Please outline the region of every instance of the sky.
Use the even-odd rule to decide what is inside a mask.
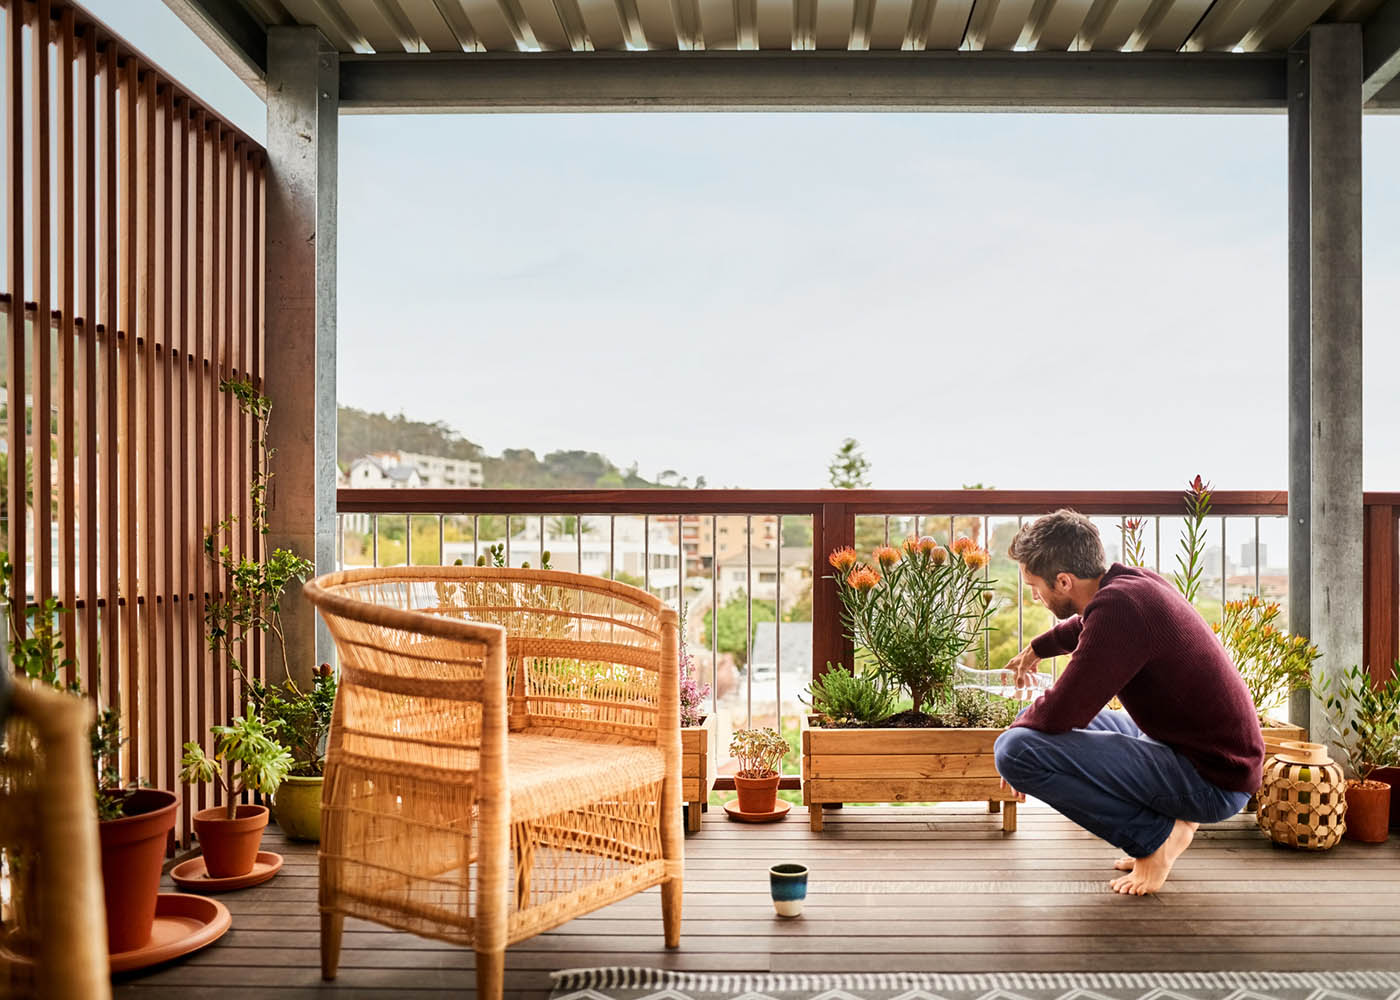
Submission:
[[[1286,119],[1282,115],[629,114],[341,117],[338,255],[338,393],[341,404],[447,423],[494,455],[507,448],[594,450],[650,476],[669,469],[716,486],[806,489],[825,485],[827,461],[845,436],[860,440],[877,488],[1172,489],[1199,472],[1223,490],[1287,487]],[[1400,116],[1367,116],[1364,127],[1365,488],[1400,491],[1400,337],[1400,191]],[[92,11],[256,139],[266,135],[263,104],[157,0],[84,0]]]

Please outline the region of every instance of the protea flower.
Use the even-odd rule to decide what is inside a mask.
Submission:
[[[916,536],[911,535],[904,540],[902,544],[903,550],[911,556],[916,554],[920,551],[919,540]]]
[[[941,565],[945,563],[949,557],[949,553],[947,549],[939,545],[935,545],[929,553],[929,558],[934,565]]]
[[[977,549],[976,543],[970,538],[966,536],[961,536],[952,543],[952,550],[955,555],[963,556]]]
[[[899,550],[888,545],[879,547],[874,550],[874,557],[879,563],[882,568],[887,571],[892,566],[902,558]]]
[[[974,548],[963,555],[964,562],[970,569],[977,570],[983,569],[988,565],[989,559],[988,551],[980,549]]]
[[[938,545],[932,536],[921,536],[918,541],[918,548],[921,554],[930,555]]]
[[[834,551],[829,557],[830,564],[841,573],[846,573],[854,567],[858,560],[857,554],[853,548],[846,547]]]
[[[880,574],[872,568],[862,567],[852,572],[847,579],[847,583],[854,589],[862,593],[867,593],[875,587],[881,580]]]

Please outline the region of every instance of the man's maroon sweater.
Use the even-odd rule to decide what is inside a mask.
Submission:
[[[1223,789],[1252,793],[1259,789],[1265,748],[1251,695],[1221,644],[1202,617],[1165,579],[1150,571],[1114,563],[1082,613],[1063,622],[1033,640],[1032,650],[1043,659],[1072,652],[1072,660],[1058,681],[1013,724],[1053,734],[1083,727],[1116,695],[1139,728],[1150,737],[1174,748],[1188,759],[1201,777]]]

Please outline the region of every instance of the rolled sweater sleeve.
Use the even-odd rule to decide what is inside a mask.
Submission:
[[[1081,617],[1069,620],[1034,640],[1033,647],[1038,655],[1073,652],[1071,663],[1051,688],[1012,724],[1052,734],[1086,726],[1097,714],[1146,664],[1146,656],[1142,643],[1133,641],[1145,628],[1141,616],[1132,602],[1101,591],[1103,599],[1093,601]]]

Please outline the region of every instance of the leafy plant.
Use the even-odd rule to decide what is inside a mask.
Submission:
[[[1374,687],[1368,671],[1355,664],[1337,678],[1335,691],[1328,677],[1320,677],[1314,692],[1324,704],[1331,737],[1347,758],[1348,767],[1360,781],[1367,781],[1374,769],[1400,763],[1400,664],[1388,682]]]
[[[35,607],[13,599],[10,590],[13,578],[13,566],[6,553],[0,553],[0,599],[5,602],[9,619],[8,653],[11,665],[27,677],[79,697],[84,696],[81,684],[76,681],[65,684],[62,675],[77,662],[63,655],[63,644],[56,625],[59,616],[69,612],[52,597]],[[96,808],[99,820],[112,820],[123,816],[127,797],[141,784],[138,780],[124,786],[119,767],[119,756],[122,745],[120,712],[114,707],[99,708],[89,735]]]
[[[1145,519],[1139,518],[1124,518],[1120,523],[1120,530],[1123,536],[1124,562],[1128,565],[1135,567],[1146,567]]]
[[[1185,533],[1181,540],[1182,551],[1177,556],[1178,571],[1174,575],[1174,582],[1187,601],[1194,604],[1198,593],[1204,568],[1204,556],[1206,532],[1205,522],[1211,507],[1211,484],[1197,475],[1188,485],[1184,498],[1187,512],[1186,516]]]
[[[495,568],[505,568],[507,564],[505,552],[505,547],[503,543],[496,543],[487,547],[487,552],[478,556],[476,566],[485,567],[489,565]],[[550,550],[543,550],[541,554],[541,570],[552,570]],[[531,564],[524,562],[520,568],[529,569]]]
[[[955,691],[951,705],[944,714],[945,722],[951,726],[965,728],[1005,728],[1015,720],[1019,707],[1016,703],[976,689],[962,688]]]
[[[852,673],[843,666],[829,664],[826,673],[812,682],[810,706],[815,713],[834,723],[870,723],[886,718],[894,712],[897,699],[896,694],[879,677]]]
[[[282,596],[293,581],[305,581],[315,569],[313,563],[288,549],[274,549],[264,561],[245,554],[235,558],[231,542],[238,518],[227,518],[205,534],[203,541],[205,554],[219,565],[225,575],[224,597],[208,601],[204,615],[209,647],[215,653],[225,652],[234,669],[242,673],[242,666],[235,655],[238,644],[251,638],[254,633],[271,634],[277,641],[285,676],[291,674],[280,616]],[[270,464],[275,452],[268,444],[267,428],[272,404],[246,380],[222,380],[219,389],[236,397],[241,412],[254,420],[260,459],[254,463],[251,491],[253,529],[260,536],[267,536],[267,495],[272,475]]]
[[[1247,599],[1225,602],[1221,623],[1211,623],[1249,689],[1256,709],[1261,712],[1293,691],[1308,689],[1312,682],[1312,665],[1320,656],[1317,646],[1308,643],[1305,637],[1293,636],[1274,624],[1281,610],[1277,602],[1265,602],[1257,595]]]
[[[729,748],[730,753],[740,765],[736,776],[746,778],[765,778],[775,776],[779,764],[789,749],[787,741],[777,732],[770,728],[737,730],[733,735]]]
[[[838,550],[829,557],[842,606],[842,621],[851,640],[875,659],[877,673],[890,684],[909,691],[915,711],[931,710],[951,699],[953,673],[957,660],[987,631],[994,600],[993,582],[982,578],[990,556],[969,537],[959,537],[946,549],[930,537],[909,537],[900,549],[882,545],[874,551],[875,567],[861,562],[852,548]]]
[[[242,718],[235,716],[229,726],[215,725],[209,730],[216,736],[215,753],[211,758],[196,742],[185,742],[180,780],[185,783],[213,783],[224,789],[226,819],[234,819],[239,798],[248,790],[268,795],[274,794],[295,763],[292,756],[276,737],[277,723],[261,719],[250,706]],[[225,777],[223,763],[240,765],[239,770]]]
[[[314,679],[312,689],[305,692],[290,678],[281,685],[271,686],[256,680],[248,680],[249,699],[261,716],[276,728],[278,739],[290,753],[294,762],[289,774],[304,777],[318,777],[323,773],[326,738],[330,727],[338,682],[327,662],[321,665]]]

